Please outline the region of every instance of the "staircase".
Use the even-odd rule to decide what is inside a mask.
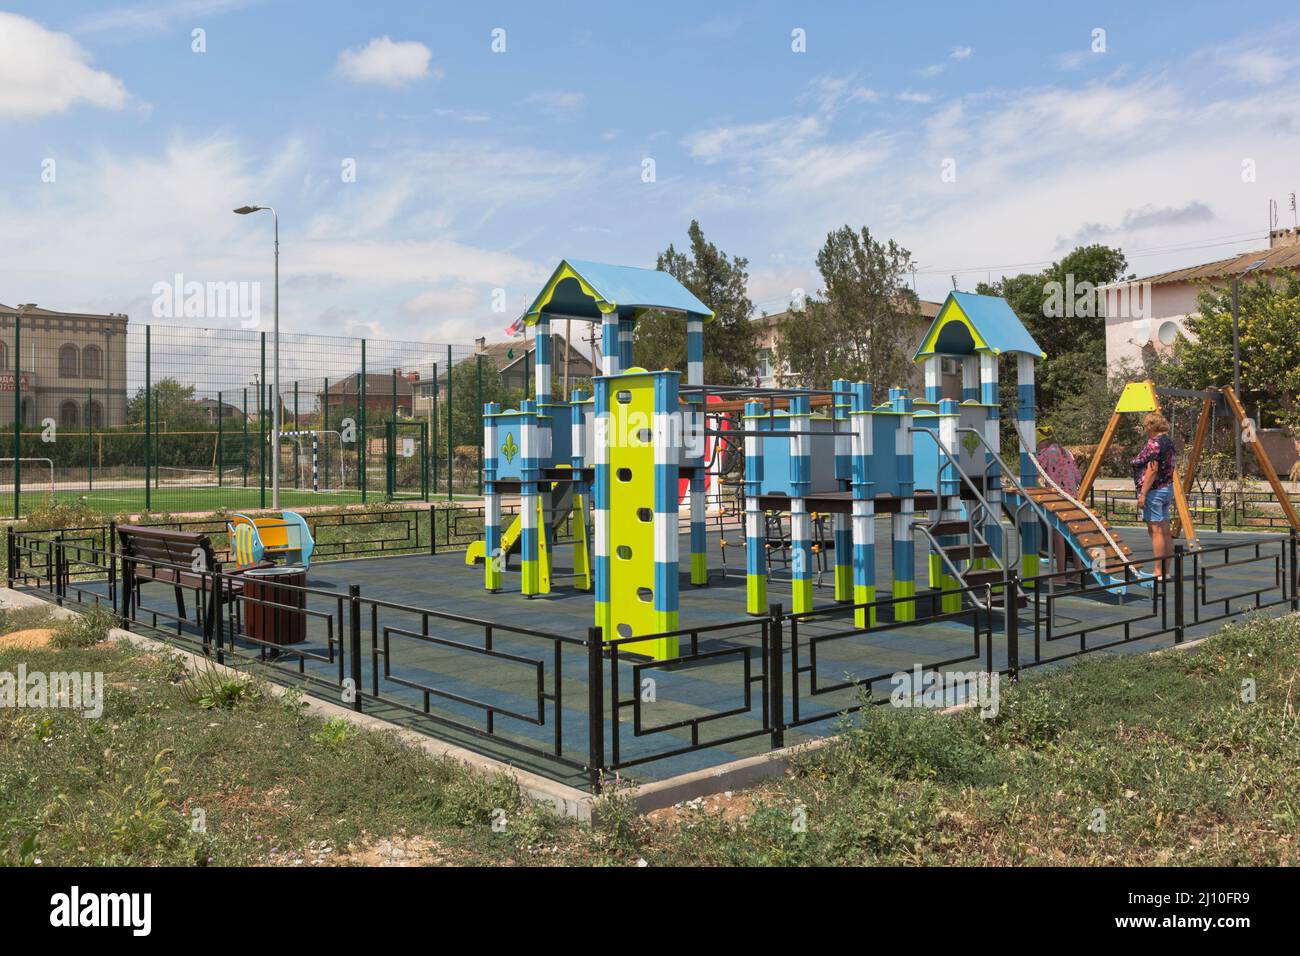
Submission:
[[[1133,583],[1136,575],[1139,584],[1151,577],[1137,565],[1129,565],[1132,573],[1126,577],[1126,564],[1132,560],[1132,551],[1116,534],[1107,521],[1077,500],[1052,487],[1004,488],[1003,499],[1009,508],[1019,507],[1027,494],[1031,507],[1052,530],[1059,532],[1080,560],[1091,569],[1092,576],[1099,585],[1107,586]]]
[[[960,588],[980,588],[987,585],[994,588],[986,605],[983,592],[976,590],[969,592],[968,597],[980,609],[1004,608],[1006,604],[1006,587],[1001,587],[1007,580],[1006,566],[980,531],[983,522],[981,518],[986,509],[983,503],[970,503],[967,519],[939,519],[926,523],[918,522],[913,526],[929,539],[932,552],[938,555],[946,572],[958,582]],[[1023,590],[1017,587],[1016,602],[1017,607],[1025,607],[1029,599]],[[956,537],[965,539],[954,543],[941,543],[939,539]]]

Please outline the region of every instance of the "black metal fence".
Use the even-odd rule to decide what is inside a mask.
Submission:
[[[1130,563],[1121,582],[1098,586],[1084,569],[1002,581],[945,595],[931,592],[790,614],[774,603],[765,615],[652,635],[606,640],[597,628],[567,634],[375,598],[353,585],[343,591],[278,583],[273,594],[250,593],[246,579],[217,567],[198,570],[152,562],[122,553],[109,526],[42,534],[8,530],[7,580],[62,604],[106,605],[129,623],[230,665],[258,665],[279,680],[300,682],[310,692],[490,753],[532,760],[543,773],[583,780],[596,791],[610,773],[652,765],[680,770],[808,740],[811,728],[873,704],[887,703],[908,670],[1009,675],[1126,644],[1179,644],[1227,618],[1269,609],[1300,611],[1300,538],[1293,532],[1173,554],[1166,578],[1153,582]],[[406,532],[371,539],[375,553],[392,552],[392,541],[433,552],[481,530],[481,515],[468,508],[441,517],[419,508],[416,518],[386,515],[387,523]],[[305,640],[284,645],[253,625],[260,611],[301,616]],[[641,658],[629,646],[654,638],[675,639],[679,654],[667,662]],[[141,569],[172,572],[176,579],[161,583]]]
[[[1201,530],[1286,530],[1290,526],[1277,496],[1270,490],[1236,490],[1217,488],[1190,491],[1186,497],[1193,523]],[[1093,488],[1089,494],[1089,505],[1099,514],[1111,521],[1141,524],[1135,492],[1130,490],[1100,489]],[[1300,507],[1300,496],[1291,495],[1291,502]]]

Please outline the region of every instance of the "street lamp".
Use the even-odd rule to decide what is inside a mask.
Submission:
[[[1257,259],[1232,279],[1231,303],[1232,315],[1233,365],[1233,389],[1239,402],[1244,402],[1241,392],[1239,334],[1239,280],[1259,268],[1265,263],[1265,259]],[[1235,454],[1237,479],[1240,486],[1244,476],[1242,435],[1240,427],[1235,432]]]
[[[280,380],[278,284],[279,263],[278,215],[274,207],[266,206],[244,205],[233,210],[236,214],[246,215],[265,210],[272,212],[274,227],[274,308],[273,343],[272,447],[272,507],[279,511],[280,503],[279,496],[280,488],[279,471],[281,418],[280,413]]]

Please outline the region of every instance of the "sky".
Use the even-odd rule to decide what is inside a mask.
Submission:
[[[276,206],[280,219],[282,325],[286,330],[434,342],[499,339],[563,257],[649,266],[670,242],[682,247],[692,218],[726,252],[749,259],[750,294],[760,312],[776,312],[820,285],[814,259],[828,232],[845,224],[900,242],[916,259],[916,291],[929,300],[999,275],[1038,270],[1084,241],[1121,246],[1139,276],[1266,246],[1270,198],[1279,201],[1278,226],[1294,224],[1288,196],[1300,188],[1300,70],[1293,55],[1300,29],[1296,5],[1263,0],[1240,10],[1217,3],[676,3],[440,3],[195,0],[115,3],[4,3],[0,28],[0,303],[130,315],[132,320],[219,327],[271,321],[272,239],[270,214],[232,215],[244,203]],[[160,313],[158,287],[183,282],[261,284],[259,315]]]

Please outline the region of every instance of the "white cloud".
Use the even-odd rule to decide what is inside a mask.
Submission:
[[[933,77],[942,73],[945,69],[945,64],[941,63],[936,63],[921,69],[917,71],[918,75],[925,77]]]
[[[953,47],[949,55],[951,59],[958,60],[964,60],[968,58],[972,55],[973,51],[972,47],[959,47]]]
[[[557,118],[571,118],[586,104],[586,95],[580,92],[554,90],[536,91],[524,99],[524,103]]]
[[[1271,50],[1258,48],[1222,54],[1216,58],[1221,65],[1229,69],[1237,78],[1250,83],[1261,85],[1269,85],[1277,82],[1286,76],[1290,69],[1291,61]]]
[[[363,48],[344,50],[339,55],[336,67],[338,74],[358,83],[376,83],[395,88],[430,75],[431,52],[424,44],[414,41],[393,41],[388,35],[373,39]],[[434,70],[434,78],[441,78],[441,70]]]
[[[897,99],[903,102],[919,104],[927,104],[932,102],[935,97],[931,94],[906,90],[901,92],[897,95]]]
[[[111,8],[82,17],[73,23],[72,32],[80,34],[127,33],[135,36],[161,32],[179,23],[191,23],[197,18],[214,16],[245,8],[253,4],[255,0],[172,0],[165,3],[145,3]]]
[[[120,80],[108,73],[90,67],[90,55],[69,35],[50,31],[34,21],[14,14],[0,12],[0,116],[27,118],[62,112],[79,102],[115,110],[121,109],[129,99],[126,89]]]

